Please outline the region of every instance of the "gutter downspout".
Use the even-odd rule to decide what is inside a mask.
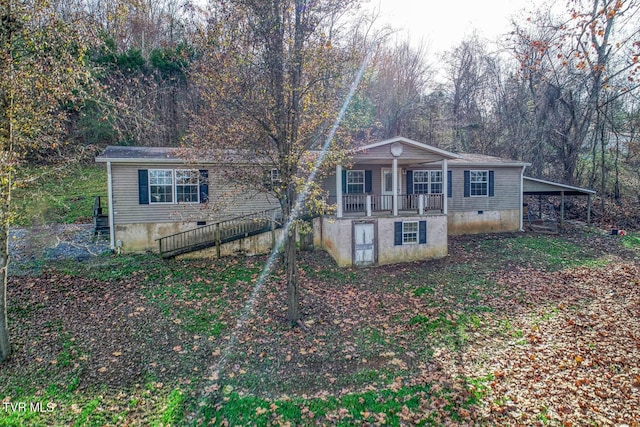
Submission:
[[[524,173],[526,166],[522,166],[521,174],[520,179],[520,202],[519,206],[520,216],[520,232],[524,232],[523,223],[523,202],[524,204],[523,196],[523,192],[524,190],[523,185],[523,181]]]
[[[108,186],[108,198],[109,220],[110,248],[112,251],[115,250],[115,234],[114,225],[113,196],[112,177],[112,173],[111,162],[107,160],[107,166],[108,180],[107,184]]]

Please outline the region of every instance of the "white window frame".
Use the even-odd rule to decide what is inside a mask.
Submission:
[[[419,244],[419,221],[402,221],[402,245]],[[415,230],[406,230],[405,227],[410,225],[415,226]]]
[[[272,185],[275,185],[280,183],[280,173],[279,169],[275,168],[272,168],[270,171],[270,180]]]
[[[430,189],[429,180],[429,176],[430,174],[428,170],[413,170],[413,194],[428,194]],[[420,177],[423,179],[418,179]]]
[[[148,169],[148,181],[149,203],[152,204],[174,204],[175,194],[174,181],[174,174],[172,169]],[[152,187],[169,187],[171,192],[171,200],[167,201],[156,201],[153,196]],[[159,177],[151,175],[154,175],[159,172],[161,172],[165,175],[161,178],[167,178],[166,173],[169,172],[170,178],[170,183],[158,183],[157,180]],[[152,183],[155,179],[157,183]]]
[[[175,195],[176,203],[181,204],[187,204],[200,203],[200,174],[199,170],[191,169],[178,169],[174,171]],[[195,201],[179,201],[179,194],[178,187],[186,187],[195,188]],[[179,183],[179,174],[184,174],[187,173],[191,175],[190,178],[196,181],[194,182],[187,183]],[[190,194],[194,194],[191,191]]]
[[[489,170],[470,170],[469,177],[469,197],[489,197]],[[476,187],[479,188],[484,188],[483,193],[485,194],[474,194],[474,185],[481,185],[484,187]],[[478,180],[479,175],[484,174],[484,179]]]
[[[443,172],[440,170],[430,170],[429,177],[429,194],[443,194]],[[434,187],[433,186],[435,185],[439,185],[440,187],[440,191],[433,191]],[[435,177],[439,177],[439,180],[434,179]]]
[[[364,170],[346,170],[345,184],[346,194],[365,194],[365,183],[366,179]],[[355,192],[357,191],[350,191],[350,186],[361,186],[361,191]],[[353,182],[353,177],[357,175],[361,175],[361,181]]]
[[[200,203],[200,174],[199,170],[193,169],[148,169],[148,180],[149,202],[151,204],[196,204]],[[171,201],[155,201],[152,195],[152,187],[170,187],[171,189]],[[194,201],[178,201],[178,187],[196,187],[196,196]],[[152,176],[155,172],[170,172],[170,176],[171,180],[170,184],[166,183],[160,184],[156,183],[152,183]],[[194,175],[196,179],[196,183],[178,184],[178,173],[189,173]]]
[[[443,183],[442,174],[442,170],[413,170],[413,194],[442,194]],[[434,192],[433,190],[433,184],[440,184],[440,192]],[[434,179],[434,178],[439,175],[439,181]],[[422,179],[418,179],[419,176]]]

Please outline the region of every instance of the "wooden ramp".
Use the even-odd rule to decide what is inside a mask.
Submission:
[[[176,256],[209,248],[216,246],[219,258],[220,254],[220,245],[271,231],[282,227],[280,209],[271,209],[225,220],[157,239],[160,253],[163,258],[171,258]]]

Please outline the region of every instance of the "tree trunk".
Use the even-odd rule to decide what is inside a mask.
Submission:
[[[285,238],[284,257],[284,261],[286,273],[287,291],[287,320],[294,324],[301,319],[299,304],[299,294],[297,265],[296,230],[297,228],[294,221]],[[290,183],[287,189],[287,196],[284,204],[285,214],[285,221],[288,222],[292,220],[293,211],[296,201],[296,192],[293,183]]]
[[[301,315],[299,305],[299,295],[298,278],[296,262],[296,254],[297,250],[296,245],[296,236],[295,227],[292,227],[286,237],[285,246],[285,262],[287,286],[287,320],[293,324],[301,319]]]
[[[9,340],[8,325],[7,302],[7,285],[9,260],[8,241],[8,233],[9,231],[7,219],[2,217],[0,227],[0,364],[8,359],[11,354],[11,348]],[[3,209],[9,205],[6,199],[3,203]],[[5,194],[3,198],[8,199],[9,195]]]

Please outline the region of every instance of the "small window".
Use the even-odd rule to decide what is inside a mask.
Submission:
[[[176,170],[176,195],[178,203],[198,203],[199,193],[199,170]]]
[[[406,221],[402,223],[402,244],[418,244],[418,221]]]
[[[352,194],[361,194],[365,193],[365,170],[346,171],[346,192]]]
[[[153,203],[173,203],[173,170],[149,170],[149,180],[150,202]]]
[[[488,171],[470,170],[470,195],[473,197],[489,196],[489,175]]]
[[[275,185],[280,183],[280,173],[279,169],[275,168],[274,168],[270,170],[270,180],[272,185]]]

